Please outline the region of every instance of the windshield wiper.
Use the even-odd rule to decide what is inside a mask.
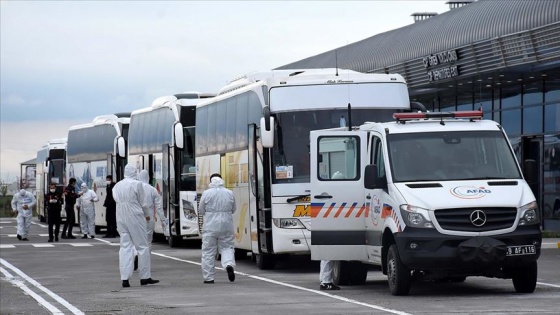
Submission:
[[[289,198],[285,201],[288,203],[292,203],[294,201],[298,201],[296,200],[303,198],[311,196],[309,195],[311,194],[307,194],[305,195],[301,195],[290,198]]]

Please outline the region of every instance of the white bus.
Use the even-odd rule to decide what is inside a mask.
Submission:
[[[196,104],[206,98],[213,97],[215,94],[192,92],[160,97],[153,101],[150,107],[136,110],[131,113],[128,140],[128,162],[136,166],[139,171],[143,169],[149,172],[150,184],[155,187],[162,196],[164,212],[169,221],[170,231],[168,240],[171,247],[176,247],[183,238],[200,237],[197,215],[195,211],[196,199],[196,178],[194,152],[195,130],[195,114]],[[161,226],[156,216],[155,233],[163,234]]]
[[[66,183],[65,179],[66,159],[66,150],[67,138],[60,138],[58,139],[51,139],[37,152],[36,165],[36,180],[35,178],[36,186],[37,210],[39,222],[46,222],[48,214],[45,209],[44,200],[44,196],[49,193],[49,184],[55,183],[57,191],[62,193]],[[62,216],[64,219],[65,213],[63,209]]]
[[[86,183],[90,189],[94,190],[99,197],[99,202],[95,203],[96,214],[95,219],[96,233],[99,233],[99,228],[107,226],[105,214],[105,209],[103,205],[106,195],[106,183],[105,179],[108,174],[113,175],[114,182],[122,179],[124,175],[124,167],[127,163],[126,150],[126,138],[127,138],[130,113],[120,113],[94,117],[92,123],[73,126],[69,129],[67,147],[67,169],[66,184],[71,177],[77,180],[77,190],[82,183]],[[79,218],[77,212],[75,218]]]
[[[234,192],[237,208],[234,218],[236,249],[236,256],[240,258],[250,253],[260,269],[273,268],[279,254],[309,254],[311,242],[310,233],[310,195],[309,134],[310,130],[360,124],[367,120],[387,121],[395,111],[410,109],[410,103],[406,83],[399,74],[365,74],[347,70],[331,69],[272,71],[243,77],[232,82],[221,90],[216,97],[198,105],[196,116],[196,152],[197,192],[199,196],[207,187],[210,175],[216,172],[221,173],[227,187]]]

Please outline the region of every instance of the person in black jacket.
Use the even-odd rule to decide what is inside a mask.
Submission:
[[[72,235],[72,229],[75,224],[75,215],[74,208],[77,198],[80,196],[75,192],[76,180],[75,178],[70,178],[68,186],[64,189],[65,205],[65,211],[67,216],[66,221],[64,225],[62,233],[61,238],[66,239],[75,239],[76,237]]]
[[[62,194],[56,189],[56,184],[52,183],[49,186],[49,193],[46,194],[44,202],[45,204],[45,209],[47,209],[48,217],[48,227],[49,237],[48,242],[53,242],[53,235],[54,237],[54,241],[59,242],[59,237],[58,239],[59,234],[61,218],[61,211],[63,200]],[[53,231],[53,225],[54,227],[54,234]]]
[[[116,220],[116,203],[113,198],[113,194],[112,190],[116,183],[113,182],[112,175],[106,175],[106,182],[107,185],[106,190],[106,197],[103,206],[106,207],[106,212],[107,232],[104,238],[114,238],[118,235],[117,231]]]

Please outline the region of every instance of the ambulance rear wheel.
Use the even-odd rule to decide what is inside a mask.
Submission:
[[[351,263],[347,261],[334,261],[333,266],[333,282],[338,285],[346,285],[350,284],[352,271],[351,273]]]
[[[538,269],[537,266],[537,262],[533,262],[528,265],[520,267],[513,269],[512,279],[514,287],[517,293],[533,293],[536,287]]]
[[[402,262],[399,255],[397,246],[394,244],[389,247],[387,258],[387,273],[389,289],[392,295],[408,295],[410,289],[411,275],[410,271]]]

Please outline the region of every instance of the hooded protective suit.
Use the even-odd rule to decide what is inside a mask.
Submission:
[[[119,265],[120,269],[121,280],[128,280],[131,276],[134,270],[134,247],[138,253],[139,273],[141,279],[146,279],[151,278],[151,261],[147,236],[146,218],[150,216],[150,207],[147,205],[142,183],[135,179],[136,175],[136,167],[128,163],[125,167],[124,179],[118,182],[113,189],[113,197],[116,203],[116,209],[117,229],[120,235]]]
[[[36,202],[36,198],[30,193],[23,189],[22,189],[12,197],[11,206],[13,211],[18,213],[17,218],[17,234],[19,239],[20,237],[26,239],[29,232],[30,227],[32,218],[32,209]]]
[[[81,186],[80,196],[77,200],[77,205],[80,212],[80,226],[83,234],[88,235],[93,237],[95,234],[95,205],[94,203],[99,201],[97,194],[92,190],[88,188],[86,183],[82,183]]]
[[[222,179],[218,177],[213,177],[208,189],[204,191],[200,199],[198,211],[203,217],[202,242],[202,257],[201,264],[204,281],[210,281],[214,280],[215,274],[215,264],[216,250],[219,249],[222,267],[230,266],[235,267],[234,250],[234,235],[233,214],[236,210],[236,206],[234,196],[232,192],[224,187],[224,183]]]
[[[166,221],[165,216],[163,212],[162,199],[157,190],[152,186],[148,183],[149,179],[149,173],[145,170],[141,170],[138,176],[141,183],[142,181],[145,196],[146,200],[146,203],[152,211],[150,213],[150,219],[147,223],[147,232],[148,242],[151,252],[151,246],[156,219],[156,212],[163,230],[165,231],[166,227]]]

